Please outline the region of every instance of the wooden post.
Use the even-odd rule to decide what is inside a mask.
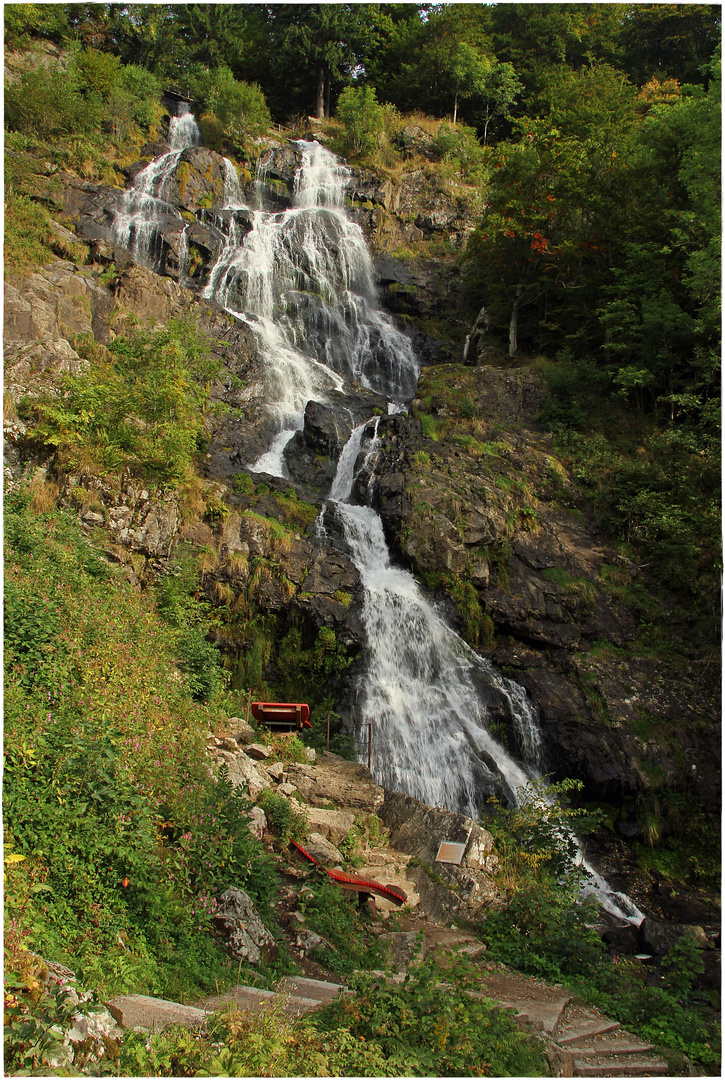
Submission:
[[[249,724],[249,718],[251,698],[251,688],[249,688],[248,695],[248,699],[246,713],[246,723]]]
[[[329,752],[330,744],[330,717],[328,713],[327,724],[327,737],[326,748]]]
[[[369,731],[368,746],[368,770],[370,770],[371,764],[371,752],[372,730],[372,723],[369,723],[368,726]]]

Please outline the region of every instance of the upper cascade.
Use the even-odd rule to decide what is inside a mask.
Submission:
[[[163,252],[163,240],[159,228],[171,218],[181,219],[182,215],[177,207],[167,200],[169,184],[184,150],[200,144],[201,132],[191,113],[187,112],[180,116],[171,118],[169,127],[168,152],[155,159],[137,174],[131,187],[125,191],[118,205],[112,227],[113,243],[131,251],[137,261],[153,269],[160,269]]]
[[[179,115],[171,118],[169,128],[169,148],[171,152],[180,152],[189,147],[201,145],[201,132],[190,110],[189,106],[185,104]]]
[[[305,406],[310,399],[325,403],[344,381],[355,382],[400,404],[413,398],[420,369],[410,342],[378,304],[372,263],[361,228],[346,216],[344,194],[351,172],[336,156],[315,141],[293,143],[297,164],[294,180],[294,206],[281,214],[248,207],[244,202],[236,170],[228,159],[221,159],[220,172],[223,178],[222,205],[203,212],[205,221],[221,240],[203,295],[251,326],[257,335],[266,370],[266,403],[280,430],[269,452],[252,467],[285,476],[284,448],[296,430],[302,429]],[[113,242],[132,251],[138,261],[163,273],[166,246],[162,231],[171,222],[185,219],[170,199],[182,152],[200,144],[200,130],[189,111],[170,121],[169,151],[143,169],[120,201],[113,226]],[[175,226],[179,279],[185,281],[189,223]]]
[[[315,141],[311,142],[301,140],[293,144],[302,157],[302,163],[295,177],[294,190],[294,206],[301,208],[328,207],[342,207],[345,190],[352,172],[338,160],[332,153]]]
[[[344,192],[350,173],[333,154],[315,142],[294,143],[301,161],[294,179],[294,207],[282,213],[248,210],[252,226],[240,241],[233,218],[219,224],[227,233],[226,245],[211,273],[204,295],[240,318],[253,319],[264,344],[280,344],[266,340],[281,334],[284,346],[344,377],[396,400],[408,400],[414,395],[419,368],[410,341],[378,306],[372,262],[360,227],[348,219],[343,208]],[[301,412],[306,401],[294,408],[296,427],[301,427]],[[274,355],[266,348],[267,362],[274,367]]]

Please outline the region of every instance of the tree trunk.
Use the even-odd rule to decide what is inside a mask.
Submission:
[[[318,70],[316,104],[316,119],[323,119],[324,115],[324,88],[325,84],[324,75],[324,68],[321,64]]]
[[[518,320],[518,315],[522,286],[517,286],[516,293],[512,309],[509,336],[509,346],[508,355],[510,359],[514,359],[518,348],[517,338]]]
[[[328,74],[326,81],[325,100],[325,110],[324,114],[327,119],[331,116],[331,76]]]
[[[455,95],[454,105],[453,122],[453,126],[456,126],[457,116],[458,96],[457,91]]]

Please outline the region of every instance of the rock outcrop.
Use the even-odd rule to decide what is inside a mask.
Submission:
[[[390,833],[390,844],[393,849],[402,851],[412,857],[406,872],[416,884],[422,906],[437,920],[449,921],[457,916],[472,918],[496,900],[499,893],[493,878],[499,863],[492,836],[468,817],[439,808],[434,808],[404,794],[387,792],[378,814]],[[439,861],[439,851],[442,843],[460,844],[463,848],[462,860],[458,864]]]
[[[223,892],[219,900],[219,905],[213,916],[215,923],[225,937],[227,948],[234,958],[256,964],[262,960],[263,955],[268,960],[276,955],[277,945],[272,935],[264,924],[252,901],[244,890],[235,887],[231,887]]]

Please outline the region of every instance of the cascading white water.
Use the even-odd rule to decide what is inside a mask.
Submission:
[[[535,754],[539,744],[535,715],[520,686],[512,694],[509,683],[449,628],[424,595],[411,573],[391,564],[380,518],[371,508],[337,502],[335,512],[343,524],[347,546],[360,573],[365,591],[362,619],[366,632],[368,654],[365,674],[361,681],[356,709],[361,730],[366,732],[368,722],[374,725],[371,766],[377,781],[387,788],[406,792],[431,805],[454,809],[477,817],[486,792],[500,791],[507,800],[514,801],[517,790],[536,777],[535,760],[528,764],[517,760],[489,733],[485,693],[491,689],[499,707],[504,700],[516,730],[526,733],[523,741]]]
[[[294,207],[280,214],[245,207],[236,170],[231,162],[224,160],[224,210],[208,217],[224,237],[223,247],[203,293],[255,330],[266,372],[266,398],[279,430],[272,446],[251,468],[285,476],[284,446],[303,423],[305,405],[310,399],[324,402],[349,379],[400,402],[412,398],[417,382],[418,364],[410,342],[378,306],[371,259],[360,227],[348,220],[342,205],[350,171],[317,142],[294,143],[300,162],[294,185]],[[162,197],[184,149],[199,143],[199,129],[189,113],[170,121],[170,151],[143,169],[121,201],[113,226],[114,242],[131,250],[139,262],[158,270],[163,249],[159,227],[182,215]],[[183,255],[186,236],[180,236],[180,250]]]
[[[230,225],[224,249],[212,272],[204,294],[250,324],[257,333],[266,366],[270,398],[280,431],[271,449],[253,468],[284,475],[282,453],[288,439],[302,427],[305,404],[311,399],[323,401],[347,379],[401,400],[413,396],[419,368],[409,341],[378,306],[371,260],[361,229],[346,217],[342,204],[349,172],[331,153],[317,143],[300,142],[295,145],[302,163],[295,177],[293,208],[280,214],[244,208],[252,229],[241,240]]]
[[[169,133],[169,149],[173,152],[180,152],[189,147],[201,145],[201,132],[187,103],[180,103],[179,108],[184,110],[178,116],[170,118]]]
[[[225,164],[224,207],[213,222],[226,239],[204,294],[255,329],[267,371],[267,399],[280,428],[272,446],[252,467],[284,476],[284,446],[300,427],[308,400],[323,401],[348,378],[387,396],[396,412],[414,395],[419,367],[410,343],[378,306],[370,257],[360,228],[347,219],[342,205],[348,170],[318,143],[296,143],[301,162],[295,183],[295,206],[276,214],[244,207],[235,168]],[[331,497],[365,588],[363,619],[368,636],[369,662],[360,687],[359,719],[375,724],[372,765],[377,780],[389,787],[415,795],[428,803],[476,814],[482,791],[493,790],[510,799],[537,774],[540,739],[535,713],[522,688],[503,677],[464,643],[443,621],[410,574],[391,564],[379,517],[369,508],[347,503],[367,424],[359,426],[342,455]],[[114,240],[152,267],[160,222],[182,216],[162,198],[183,149],[198,143],[198,129],[189,114],[172,121],[169,152],[142,171],[125,197],[114,227]],[[642,914],[615,900],[601,878],[592,876],[592,887],[605,907],[634,922]],[[490,713],[502,708],[518,754],[517,758],[489,731]]]
[[[171,118],[169,128],[169,152],[154,160],[136,176],[133,184],[124,194],[119,202],[112,228],[114,243],[131,251],[138,262],[157,270],[162,250],[159,227],[172,219],[183,220],[180,211],[164,198],[165,189],[177,166],[182,153],[185,149],[198,145],[200,141],[200,131],[192,114],[188,111],[180,116]],[[185,229],[182,233],[181,250],[183,255],[185,236]],[[182,273],[184,268],[180,258],[180,269]]]
[[[541,738],[535,711],[521,686],[504,677],[448,627],[408,571],[392,565],[379,516],[369,507],[348,504],[366,423],[354,430],[342,454],[330,495],[336,517],[342,522],[347,547],[360,573],[364,589],[362,618],[367,640],[367,656],[356,705],[358,728],[363,737],[372,723],[371,769],[378,783],[392,790],[402,791],[430,805],[446,807],[477,817],[489,792],[515,804],[528,784],[540,777]],[[644,917],[628,897],[614,892],[586,860],[580,846],[580,862],[587,876],[583,891],[593,893],[604,908],[617,917],[638,923]],[[515,737],[517,757],[490,731],[493,707],[500,713],[502,702]],[[318,527],[324,530],[324,511]],[[569,831],[564,839],[575,839]]]

